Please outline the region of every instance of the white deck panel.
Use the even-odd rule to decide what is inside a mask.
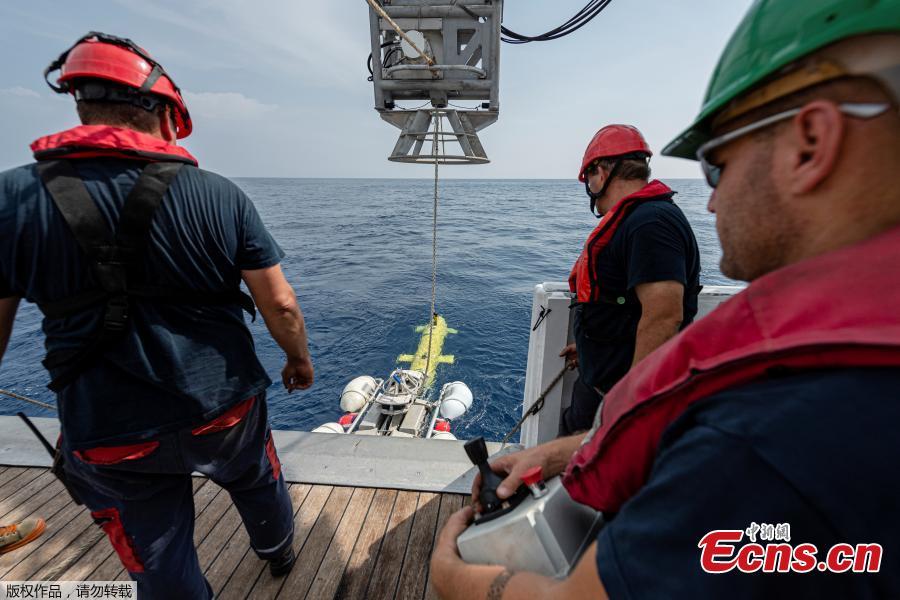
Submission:
[[[465,453],[462,441],[431,440],[318,433],[276,430],[273,435],[287,482],[343,486],[365,487],[466,494],[470,492],[475,472]],[[47,452],[18,417],[2,416],[0,420],[0,465],[30,467],[49,467],[52,462]],[[32,418],[33,422],[52,444],[57,439],[59,428],[57,420],[50,418]],[[491,455],[501,450],[499,443],[487,443]],[[519,445],[509,445],[506,450],[516,449]]]

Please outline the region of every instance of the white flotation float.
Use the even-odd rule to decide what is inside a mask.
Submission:
[[[340,433],[358,435],[371,435],[446,440],[457,439],[450,430],[451,421],[462,416],[470,409],[473,402],[472,392],[465,383],[458,381],[444,384],[436,401],[427,397],[426,375],[423,371],[411,369],[396,369],[384,381],[370,376],[360,376],[353,379],[343,388],[340,399],[340,407],[344,413],[337,422],[324,423],[312,431],[320,433]]]

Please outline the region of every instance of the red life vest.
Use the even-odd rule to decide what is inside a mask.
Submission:
[[[799,370],[851,367],[900,367],[900,277],[900,227],[872,239],[785,267],[756,280],[750,286],[655,351],[632,370],[604,397],[599,426],[569,462],[563,482],[573,499],[602,511],[615,512],[647,482],[663,431],[693,403],[718,392],[764,378],[772,367]],[[852,282],[853,297],[848,297],[848,282]]]
[[[146,161],[180,162],[197,166],[199,162],[183,147],[170,144],[157,137],[130,129],[103,125],[83,125],[37,139],[30,146],[36,160],[75,159],[102,157],[113,157]]]
[[[568,280],[570,291],[576,294],[576,301],[582,303],[598,301],[600,292],[599,275],[596,271],[597,260],[600,254],[609,243],[620,225],[638,204],[649,200],[670,199],[674,193],[668,186],[657,180],[653,180],[640,190],[620,200],[604,217],[590,235],[572,269]]]

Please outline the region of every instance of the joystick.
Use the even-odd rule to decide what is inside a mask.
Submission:
[[[478,499],[483,509],[483,514],[489,514],[501,509],[502,503],[496,493],[496,489],[502,481],[501,477],[492,471],[488,462],[488,451],[483,437],[478,437],[465,443],[464,448],[471,462],[479,469],[481,476],[481,484]]]
[[[520,486],[513,495],[506,499],[499,499],[496,489],[504,479],[492,470],[488,462],[488,453],[485,441],[481,436],[465,443],[464,447],[470,460],[480,471],[482,480],[477,500],[482,506],[482,512],[475,517],[475,524],[486,522],[508,513],[521,503],[529,494],[529,490],[525,486]]]

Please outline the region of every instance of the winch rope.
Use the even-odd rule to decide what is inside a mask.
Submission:
[[[434,121],[434,135],[432,147],[432,152],[434,159],[434,184],[432,226],[432,273],[431,300],[429,318],[428,349],[427,353],[425,374],[427,383],[432,350],[432,335],[436,317],[435,313],[436,297],[437,263],[437,228],[438,196],[439,170],[438,147],[441,129],[441,114],[435,110],[432,114]]]
[[[510,438],[517,432],[529,417],[541,411],[544,405],[544,401],[546,397],[562,379],[566,371],[574,369],[575,367],[574,363],[568,362],[565,365],[542,392],[535,401],[522,416],[516,424],[504,437],[501,442],[504,447]]]
[[[57,410],[56,406],[36,400],[27,397],[5,389],[0,389],[0,394],[2,394],[18,400],[33,404],[47,409],[55,411]]]
[[[378,3],[376,0],[367,0],[368,3],[377,14],[386,20],[402,39],[406,41],[421,57],[425,59],[429,66],[434,65],[434,60],[428,56],[420,49],[388,14],[384,10]]]

